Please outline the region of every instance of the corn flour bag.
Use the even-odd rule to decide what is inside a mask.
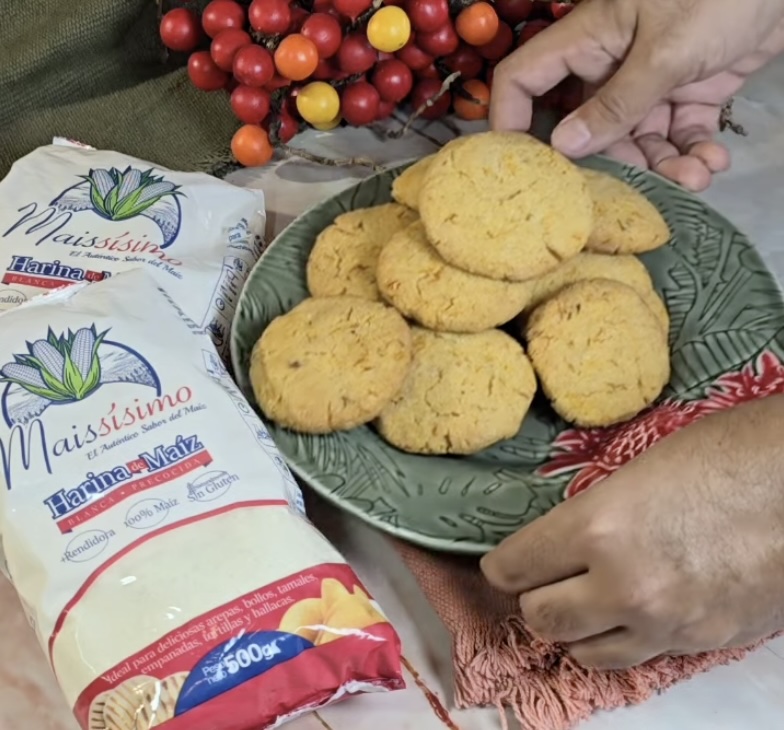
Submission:
[[[83,730],[263,730],[353,693],[401,689],[400,641],[382,611],[340,555],[304,517],[299,489],[263,425],[228,375],[208,337],[191,332],[144,270],[135,270],[95,284],[62,289],[0,314],[0,467],[0,529],[6,574],[10,580]]]
[[[210,333],[222,357],[228,356],[228,334],[240,289],[260,254],[265,223],[264,194],[235,186],[205,174],[174,172],[116,152],[99,150],[57,139],[53,145],[41,147],[16,162],[0,185],[0,310],[12,308],[45,291],[76,283],[100,281],[135,267],[146,268],[197,325]]]

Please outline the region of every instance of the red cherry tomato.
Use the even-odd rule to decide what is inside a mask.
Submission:
[[[420,47],[415,44],[415,39],[412,37],[403,49],[397,52],[395,56],[404,63],[412,70],[416,70],[427,66],[434,61],[434,57],[424,52]]]
[[[575,4],[571,2],[550,2],[550,12],[554,19],[560,19],[573,10]]]
[[[439,92],[441,88],[441,82],[433,79],[422,79],[417,83],[412,92],[411,99],[412,108],[418,109],[430,99],[433,99]],[[441,118],[448,113],[452,101],[450,92],[446,92],[431,106],[424,110],[421,117],[427,120],[433,120]]]
[[[271,79],[263,88],[271,93],[279,89],[287,87],[291,85],[291,80],[282,76],[276,72]]]
[[[199,42],[201,35],[201,29],[197,15],[191,10],[184,8],[177,8],[168,12],[162,17],[159,30],[162,42],[168,49],[178,52],[189,52],[195,49]]]
[[[477,50],[466,44],[461,44],[457,50],[443,59],[444,64],[451,73],[460,72],[462,81],[478,77],[484,66],[484,62]]]
[[[245,10],[234,0],[211,0],[203,10],[201,18],[202,26],[205,32],[210,38],[214,38],[221,31],[229,29],[241,29],[245,26],[246,17]]]
[[[544,19],[537,19],[526,22],[521,31],[518,41],[518,46],[520,46],[541,32],[547,29],[552,24],[551,21]]]
[[[439,57],[448,55],[454,52],[459,46],[460,40],[451,22],[443,25],[439,30],[432,33],[419,33],[416,37],[416,43],[422,50],[435,57]]]
[[[448,0],[409,0],[406,6],[405,6],[413,27],[416,31],[427,32],[435,32],[449,21],[450,16]]]
[[[229,29],[220,32],[213,40],[210,47],[210,54],[218,67],[222,70],[227,71],[232,71],[234,59],[238,51],[243,47],[252,45],[252,40],[249,34],[244,31],[236,29]]]
[[[335,76],[335,81],[342,81],[347,79],[351,77],[355,77],[354,80],[357,81],[362,80],[366,80],[366,73],[354,74],[346,73],[339,68]]]
[[[383,5],[388,6],[395,6],[402,7],[406,5],[406,4],[405,0],[383,0]]]
[[[278,71],[283,77],[296,81],[306,80],[316,69],[319,61],[317,48],[312,41],[300,34],[292,34],[284,38],[277,47],[274,54],[275,65]]]
[[[396,102],[386,101],[382,99],[379,105],[379,110],[376,119],[379,121],[389,118],[394,112],[396,108]]]
[[[503,22],[500,22],[496,33],[493,39],[488,43],[479,47],[477,52],[485,59],[491,61],[498,61],[507,55],[514,45],[514,35],[510,26]]]
[[[281,34],[287,32],[292,20],[292,10],[286,0],[253,0],[248,10],[248,15],[251,27],[258,32],[266,35]]]
[[[376,120],[379,110],[381,100],[379,93],[374,86],[364,80],[349,85],[344,88],[341,95],[341,115],[348,124],[356,126],[361,126],[369,124]]]
[[[234,76],[240,84],[251,86],[262,87],[271,81],[275,73],[275,68],[272,54],[265,48],[254,43],[240,48],[235,55],[233,65],[233,72]]]
[[[497,33],[499,25],[499,17],[492,5],[486,2],[476,2],[461,11],[458,15],[455,24],[457,34],[468,43],[475,46],[480,46],[491,42]]]
[[[485,76],[486,82],[489,88],[493,89],[492,88],[495,66],[489,66],[486,71]]]
[[[375,65],[377,58],[377,52],[370,44],[364,33],[352,33],[345,38],[337,53],[338,66],[344,72],[349,74],[364,73],[369,70]]]
[[[454,94],[453,103],[455,114],[462,119],[472,121],[485,119],[488,117],[490,96],[490,90],[487,84],[478,79],[472,79],[463,84],[462,89],[468,96],[468,98],[457,93]]]
[[[274,120],[269,117],[262,126],[265,130],[269,131],[271,124],[278,123],[278,139],[285,144],[295,137],[299,130],[299,123],[289,112],[284,110]]]
[[[314,0],[312,4],[312,13],[321,13],[336,14],[337,12],[334,8],[332,0]]]
[[[339,72],[332,62],[326,59],[320,59],[316,69],[311,76],[315,80],[327,81],[334,80]]]
[[[280,128],[278,134],[280,140],[285,143],[289,142],[299,132],[299,122],[290,114],[286,112],[282,112],[280,116]]]
[[[270,109],[270,93],[260,88],[240,85],[232,92],[230,101],[232,110],[239,120],[247,124],[260,124],[266,117]]]
[[[199,51],[190,55],[188,62],[188,74],[191,81],[196,88],[206,91],[216,91],[224,88],[229,80],[230,76],[216,65],[208,51]]]
[[[246,167],[262,166],[271,160],[274,154],[274,150],[270,142],[267,132],[259,126],[253,125],[244,125],[234,135],[231,142],[231,149],[234,156],[240,164]]]
[[[401,101],[410,93],[413,86],[413,74],[407,65],[398,59],[389,59],[377,64],[372,75],[372,83],[378,91],[382,101],[397,103]]]
[[[534,6],[534,0],[495,0],[495,8],[497,13],[502,20],[515,27],[530,16]]]
[[[372,7],[372,0],[332,0],[333,6],[337,12],[353,21]]]
[[[335,55],[340,47],[343,35],[341,25],[335,17],[326,13],[313,13],[302,25],[301,33],[315,44],[321,59],[327,59]]]
[[[421,69],[418,69],[415,73],[417,79],[425,78],[434,79],[440,79],[440,74],[434,63],[428,66]]]
[[[287,30],[287,33],[300,33],[305,22],[311,15],[306,9],[293,5],[291,7],[291,21]]]

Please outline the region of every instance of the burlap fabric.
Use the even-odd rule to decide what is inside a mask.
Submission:
[[[178,169],[205,169],[216,158],[224,157],[236,124],[223,93],[209,94],[193,89],[176,58],[164,62],[158,37],[156,0],[0,0],[0,178],[6,174],[13,161],[57,135],[76,138],[98,147],[114,149]]]

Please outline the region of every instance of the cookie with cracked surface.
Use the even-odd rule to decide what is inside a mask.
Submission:
[[[268,417],[283,426],[304,433],[326,433],[353,428],[373,420],[400,390],[409,368],[412,354],[410,327],[397,311],[381,303],[351,297],[308,298],[289,312],[276,318],[265,330],[254,348],[251,359],[250,377],[257,403]]]
[[[371,300],[380,300],[376,281],[376,267],[380,251],[392,235],[416,220],[416,213],[399,203],[390,203],[368,208],[355,210],[341,215],[318,236],[308,260],[306,272],[309,291],[313,297],[353,296]]]
[[[668,242],[671,236],[668,225],[658,210],[645,196],[625,182],[606,173],[585,169],[584,174],[593,203],[594,215],[594,225],[586,246],[586,250],[610,254],[620,254],[641,253],[656,249]]]
[[[536,388],[536,381],[532,367],[521,346],[513,338],[496,329],[474,334],[437,333],[417,327],[413,329],[413,363],[401,391],[382,412],[376,423],[381,436],[395,447],[407,452],[423,454],[468,454],[475,453],[505,439],[513,437],[519,430],[531,404]]]
[[[556,294],[565,287],[578,281],[589,279],[607,279],[621,282],[630,286],[643,296],[653,289],[653,282],[645,265],[637,257],[630,255],[613,256],[609,255],[583,252],[566,262],[550,273],[525,283],[531,289],[525,311],[530,311]]]
[[[628,420],[653,403],[661,393],[670,376],[670,363],[667,338],[655,313],[635,290],[623,283],[607,280],[584,280],[568,286],[533,312],[526,327],[528,352],[543,389],[557,413],[566,420],[580,426],[591,427],[607,426]]]
[[[475,275],[454,267],[444,261],[428,242],[423,224],[418,221],[394,235],[381,252],[377,272],[377,281],[382,297],[407,317],[432,330],[448,332],[473,333],[491,329],[510,321],[524,309],[530,295],[530,287],[525,283],[508,282]]]
[[[643,299],[656,316],[661,325],[666,337],[669,338],[670,322],[670,317],[668,309],[663,298],[655,289],[652,289],[647,293],[640,292]]]
[[[486,132],[458,138],[445,145],[436,155],[425,175],[419,199],[419,211],[430,241],[442,257],[452,265],[478,275],[520,282],[545,274],[583,250],[593,227],[593,206],[582,171],[550,147],[521,132]]]
[[[419,197],[425,174],[429,168],[435,156],[436,155],[430,155],[419,160],[407,168],[393,181],[392,188],[392,196],[395,201],[414,210],[418,210],[419,204]]]

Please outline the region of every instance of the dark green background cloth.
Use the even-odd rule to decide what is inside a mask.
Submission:
[[[0,0],[0,178],[5,175],[13,162],[36,147],[50,142],[53,136],[68,136],[100,148],[113,149],[177,169],[209,169],[214,162],[227,159],[230,138],[237,125],[230,111],[227,97],[224,92],[206,93],[193,89],[178,59],[164,60],[158,33],[158,11],[155,0]]]

